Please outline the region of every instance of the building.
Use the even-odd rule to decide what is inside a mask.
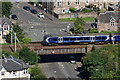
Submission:
[[[8,56],[10,57],[4,58],[4,59],[0,61],[0,80],[5,79],[16,79],[21,78],[19,79],[23,78],[25,80],[27,79],[28,80],[30,79],[30,75],[28,71],[29,66],[22,60],[16,58],[12,56]]]
[[[112,31],[117,31],[118,29],[118,23],[120,19],[119,14],[119,12],[112,11],[110,12],[100,13],[97,17],[97,27],[99,32],[107,31],[111,32]]]
[[[101,9],[107,9],[109,4],[116,4],[119,2],[115,1],[117,2],[111,1],[111,2],[108,0],[55,0],[53,3],[53,0],[52,1],[50,0],[40,0],[40,3],[43,8],[46,8],[43,10],[49,10],[55,12],[57,14],[62,14],[69,13],[69,8],[72,7],[77,9],[78,10],[82,8],[89,7],[92,5],[93,5],[100,8]]]
[[[8,18],[4,17],[3,17],[1,18],[0,19],[0,43],[6,43],[6,35],[9,34],[10,30],[11,32],[11,27],[12,23],[11,22]]]

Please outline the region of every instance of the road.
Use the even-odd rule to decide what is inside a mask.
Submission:
[[[69,22],[53,21],[52,21],[49,19],[45,17],[44,19],[41,19],[36,16],[38,15],[33,14],[29,11],[25,11],[23,8],[24,5],[28,5],[30,6],[30,4],[23,2],[25,3],[15,3],[13,4],[12,13],[17,15],[19,19],[18,22],[20,25],[20,27],[24,29],[24,31],[26,34],[25,36],[29,37],[33,40],[31,41],[42,41],[43,39],[44,33],[41,31],[45,30],[48,34],[55,34],[53,33],[58,34],[69,34],[61,30],[65,29],[64,30],[66,29],[68,24],[72,25],[70,26],[73,27],[73,23]],[[36,8],[32,6],[31,6],[32,8]],[[37,11],[40,12],[40,10]],[[13,19],[12,21],[14,22]]]
[[[52,77],[54,77],[58,79],[58,80],[62,80],[64,78],[65,79],[66,77],[66,80],[70,80],[67,78],[71,78],[71,80],[74,78],[74,79],[81,80],[81,78],[79,76],[79,71],[76,71],[76,68],[79,66],[76,64],[71,64],[70,61],[70,56],[74,56],[76,61],[76,62],[80,62],[81,61],[81,57],[82,57],[86,54],[56,54],[52,55],[40,55],[40,61],[39,59],[40,65],[43,67],[41,67],[44,73],[47,77],[47,78]]]

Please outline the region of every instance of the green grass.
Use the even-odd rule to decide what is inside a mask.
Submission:
[[[74,22],[75,20],[75,18],[62,18],[64,19],[60,19],[58,20],[69,22]],[[93,22],[94,21],[94,17],[87,17],[82,19],[86,22]]]

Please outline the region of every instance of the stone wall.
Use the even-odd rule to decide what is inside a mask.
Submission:
[[[92,12],[88,13],[77,13],[78,17],[95,17],[93,18],[97,17],[97,13],[95,12]],[[60,14],[58,15],[58,19],[67,18],[75,18],[75,13],[70,13],[72,14]]]
[[[108,31],[108,29],[111,31],[117,31],[118,29],[118,25],[119,24],[115,23],[115,26],[110,26],[110,23],[98,23],[98,30],[99,32],[104,31]]]

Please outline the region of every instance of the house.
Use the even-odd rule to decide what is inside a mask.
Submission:
[[[97,19],[97,27],[99,32],[107,31],[111,32],[112,31],[117,31],[118,29],[118,22],[120,19],[119,12],[111,11],[112,12],[107,12],[98,14]]]
[[[21,78],[19,79],[23,78],[25,80],[29,80],[30,79],[30,75],[28,71],[29,66],[22,60],[16,58],[12,56],[10,56],[1,60],[0,61],[0,80],[5,79],[16,79]]]
[[[72,7],[76,8],[78,10],[82,8],[89,7],[91,5],[95,5],[95,6],[100,8],[101,9],[108,8],[108,5],[111,4],[116,4],[119,2],[115,1],[116,2],[112,1],[111,2],[108,0],[54,0],[56,1],[50,0],[39,0],[40,6],[46,9],[44,10],[48,10],[47,9],[51,11],[55,11],[53,12],[57,14],[62,14],[69,13],[69,8]]]
[[[6,43],[6,35],[10,33],[9,32],[11,31],[11,26],[12,24],[10,20],[6,17],[2,17],[1,19],[0,17],[0,43]]]

